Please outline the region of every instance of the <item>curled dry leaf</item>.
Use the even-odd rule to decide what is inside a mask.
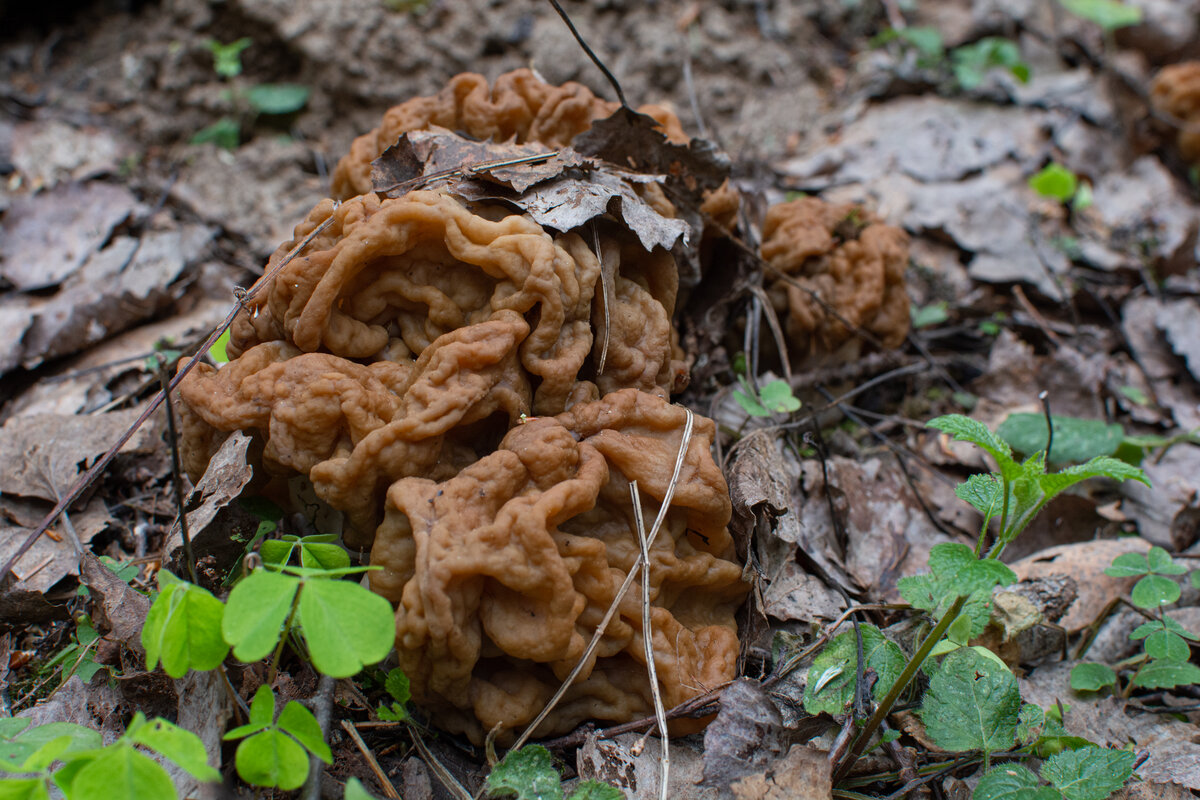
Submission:
[[[717,718],[705,731],[704,784],[724,789],[743,777],[762,773],[786,748],[786,734],[780,712],[765,690],[754,680],[744,678],[736,681],[724,690]]]

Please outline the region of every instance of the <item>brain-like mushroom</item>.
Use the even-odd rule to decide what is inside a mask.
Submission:
[[[667,400],[687,375],[672,319],[680,277],[671,253],[647,250],[613,218],[588,226],[588,235],[554,232],[494,201],[467,203],[445,191],[420,190],[385,200],[373,193],[318,204],[276,253],[231,329],[229,365],[197,366],[181,383],[179,392],[186,467],[195,479],[230,431],[252,432],[258,468],[276,478],[307,477],[318,497],[346,516],[345,543],[370,552],[372,589],[396,603],[397,652],[419,703],[431,710],[438,725],[479,740],[497,725],[503,737],[532,720],[576,663],[639,555],[629,483],[637,481],[648,521],[654,519],[668,491],[687,413]],[[731,510],[727,486],[710,453],[715,425],[698,417],[665,520],[651,551],[652,646],[663,698],[671,706],[734,678],[739,648],[734,614],[747,592],[727,528]],[[491,90],[479,75],[458,76],[442,94],[402,104],[339,165],[335,192],[359,191],[370,161],[402,131],[435,124],[477,136],[563,143],[615,108],[578,86],[550,87],[522,71],[503,76]],[[625,721],[652,710],[643,646],[641,589],[632,589],[579,678],[538,732],[561,732],[586,719]],[[675,209],[653,181],[638,190],[655,213],[672,216]],[[727,191],[710,202],[711,213],[732,222],[737,197]],[[682,138],[673,117],[661,116],[660,128]]]
[[[902,344],[909,328],[909,305],[904,276],[908,260],[908,237],[901,229],[883,223],[856,205],[828,203],[817,198],[806,197],[768,208],[763,233],[762,257],[777,271],[774,277],[768,274],[769,291],[777,310],[786,316],[789,339],[802,357],[833,353],[856,336],[852,327],[866,331],[886,349]]]
[[[1173,123],[1178,127],[1177,142],[1183,157],[1193,163],[1200,163],[1200,118],[1200,61],[1189,61],[1165,67],[1156,75],[1151,86],[1151,99],[1154,107],[1174,117]]]
[[[371,162],[378,157],[404,133],[438,127],[460,132],[479,140],[536,142],[555,148],[565,146],[577,135],[587,130],[594,120],[611,115],[620,105],[597,97],[585,86],[572,82],[557,86],[545,82],[530,69],[519,69],[499,76],[490,88],[486,77],[473,73],[463,73],[452,78],[444,89],[436,95],[411,99],[388,110],[379,127],[355,139],[349,153],[338,162],[332,177],[332,193],[335,198],[345,199],[372,191],[370,176]],[[645,105],[637,110],[657,120],[661,131],[672,141],[684,142],[688,140],[673,112],[658,105]]]

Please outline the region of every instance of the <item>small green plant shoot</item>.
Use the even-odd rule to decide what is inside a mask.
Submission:
[[[776,379],[762,386],[757,393],[744,375],[739,377],[742,389],[734,389],[734,398],[746,413],[755,417],[768,417],[777,413],[790,413],[800,409],[801,401],[795,397],[789,384],[784,380]]]
[[[1052,162],[1030,178],[1028,182],[1029,186],[1041,196],[1051,198],[1063,203],[1070,202],[1073,209],[1079,212],[1093,203],[1090,185],[1080,180],[1077,175],[1062,165]]]
[[[1157,618],[1138,626],[1130,635],[1130,639],[1142,642],[1144,653],[1120,664],[1120,668],[1133,670],[1122,694],[1127,697],[1133,688],[1162,689],[1200,683],[1200,667],[1190,662],[1191,652],[1189,642],[1200,641],[1200,637],[1169,616],[1164,609],[1178,601],[1182,593],[1176,578],[1187,573],[1187,568],[1173,560],[1165,549],[1154,545],[1147,553],[1126,553],[1117,557],[1105,572],[1112,577],[1140,577],[1130,593],[1130,603],[1152,614]],[[1072,669],[1070,680],[1072,688],[1081,691],[1096,691],[1118,683],[1118,672],[1107,665],[1084,661]],[[1191,579],[1195,584],[1197,572],[1193,571]]]
[[[276,701],[270,687],[264,685],[258,689],[251,704],[249,722],[225,733],[224,740],[242,739],[237,748],[235,762],[239,776],[251,785],[288,790],[299,788],[304,782],[309,772],[309,761],[306,750],[328,764],[332,764],[332,752],[324,740],[320,726],[313,714],[298,702],[289,701],[276,719],[275,715]]]
[[[518,750],[510,751],[500,763],[496,765],[487,778],[486,787],[491,797],[511,797],[517,800],[564,800],[560,773],[555,769],[550,751],[539,745],[529,745]],[[625,796],[619,789],[597,781],[585,781],[565,800],[621,800]]]
[[[1107,33],[1121,28],[1139,24],[1142,19],[1142,9],[1116,0],[1060,0],[1061,5],[1073,14],[1097,24]]]

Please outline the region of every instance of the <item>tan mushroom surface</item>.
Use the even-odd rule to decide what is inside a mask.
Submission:
[[[464,202],[445,191],[419,190],[386,200],[373,193],[319,203],[275,252],[231,328],[228,365],[194,368],[178,389],[186,467],[195,480],[231,431],[253,435],[255,465],[267,492],[281,497],[287,480],[306,476],[318,498],[344,514],[346,545],[370,553],[372,588],[396,604],[397,654],[417,700],[437,725],[479,741],[496,726],[503,742],[533,720],[575,665],[640,555],[629,483],[638,482],[647,521],[654,519],[669,489],[687,417],[668,397],[687,383],[687,370],[673,321],[680,276],[672,253],[646,250],[633,233],[611,218],[588,228],[589,237],[552,231],[494,201]],[[735,678],[739,647],[734,613],[748,593],[729,533],[730,505],[727,484],[711,455],[715,424],[698,416],[669,509],[651,551],[651,638],[663,701],[670,707]],[[357,191],[363,168],[402,131],[427,124],[464,130],[473,136],[563,143],[614,108],[579,86],[550,87],[521,70],[501,77],[491,89],[479,75],[458,76],[441,95],[403,103],[340,164],[334,187]],[[641,591],[635,582],[570,690],[537,733],[562,733],[585,720],[626,721],[653,710],[643,643]],[[672,217],[676,209],[655,183],[638,190],[653,212]],[[727,224],[733,223],[738,197],[725,187],[708,206]],[[668,116],[661,127],[678,138],[678,123]]]
[[[402,133],[438,127],[465,134],[478,140],[537,142],[552,148],[564,147],[577,135],[589,129],[593,121],[611,115],[620,105],[598,98],[586,86],[570,81],[558,87],[545,82],[530,69],[520,69],[500,75],[491,86],[483,75],[463,73],[452,78],[444,89],[435,95],[411,99],[388,110],[379,127],[355,139],[348,154],[339,161],[332,176],[332,193],[335,198],[345,199],[372,191],[370,176],[371,162],[396,141]],[[637,110],[658,121],[661,131],[672,141],[685,143],[688,139],[674,113],[658,105],[644,105]]]
[[[1174,125],[1178,128],[1177,143],[1184,158],[1193,163],[1200,163],[1200,61],[1188,61],[1164,67],[1155,77],[1151,86],[1151,100],[1155,108],[1172,116]]]
[[[883,223],[857,205],[830,203],[814,197],[805,197],[768,208],[763,231],[762,257],[775,271],[767,274],[768,292],[777,311],[786,319],[786,329],[794,355],[803,358],[828,355],[852,357],[858,354],[864,339],[854,329],[865,332],[886,349],[903,343],[909,328],[909,304],[904,275],[908,260],[908,237],[903,230]]]

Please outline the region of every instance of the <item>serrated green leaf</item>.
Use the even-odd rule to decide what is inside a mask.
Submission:
[[[246,782],[256,786],[280,788],[286,790],[300,788],[308,775],[309,761],[304,749],[291,737],[272,727],[245,739],[239,744],[235,756],[235,763],[239,776]]]
[[[106,747],[100,755],[83,766],[74,776],[67,794],[68,798],[104,798],[108,800],[137,800],[178,798],[173,783],[164,769],[149,757],[137,751],[130,745]]]
[[[1178,601],[1181,595],[1181,590],[1178,583],[1168,578],[1157,575],[1146,575],[1141,578],[1134,587],[1131,593],[1131,601],[1140,608],[1155,609],[1165,605],[1169,605]]]
[[[1030,744],[1039,737],[1045,725],[1045,713],[1040,707],[1025,702],[1021,707],[1018,717],[1018,723],[1016,731],[1016,737],[1018,744]]]
[[[1143,470],[1126,462],[1106,456],[1099,456],[1083,464],[1072,466],[1055,473],[1051,473],[1041,477],[1039,481],[1041,487],[1048,497],[1052,497],[1069,487],[1089,478],[1106,477],[1117,481],[1136,480],[1149,486],[1149,481]]]
[[[1068,750],[1052,756],[1043,763],[1040,775],[1070,800],[1103,800],[1126,784],[1132,773],[1135,753],[1125,750],[1115,750],[1092,746]]]
[[[291,576],[260,569],[255,571],[239,582],[231,591],[223,618],[222,629],[225,640],[232,645],[235,657],[244,662],[253,662],[263,658],[272,652],[279,640],[283,625],[287,618],[301,581]]]
[[[1003,487],[999,476],[991,473],[977,473],[969,477],[966,482],[959,484],[955,490],[956,496],[967,502],[983,514],[984,518],[984,529],[990,520],[1000,512],[1003,501]]]
[[[1008,444],[994,434],[982,423],[957,413],[938,417],[928,422],[927,426],[943,431],[957,440],[970,442],[989,453],[996,461],[1001,474],[1011,480],[1019,475],[1021,471],[1020,466],[1013,460],[1011,450]]]
[[[278,727],[295,738],[307,749],[327,764],[332,764],[332,755],[330,747],[324,740],[319,724],[315,717],[307,708],[295,701],[290,701],[281,712],[277,722]]]
[[[365,664],[375,663],[386,657],[394,645],[395,633],[393,611],[387,600],[356,583],[338,580],[308,580],[302,592],[299,603],[300,620],[314,665],[321,673],[335,677],[349,677],[360,671]]]
[[[857,668],[857,637],[852,630],[837,635],[815,658],[809,670],[803,701],[805,709],[812,715],[823,711],[832,714],[841,714],[853,698]],[[873,669],[877,676],[872,693],[877,701],[889,691],[905,665],[906,659],[902,650],[888,639],[874,625],[860,624],[866,668]]]
[[[920,712],[930,738],[941,748],[953,752],[980,750],[991,752],[1007,749],[1014,744],[1020,704],[1020,698],[1016,679],[1011,672],[970,648],[963,648],[948,655],[932,678]]]
[[[1070,674],[1070,682],[1071,688],[1077,691],[1097,691],[1116,682],[1116,673],[1107,665],[1091,662],[1081,662],[1073,667]]]
[[[1111,566],[1104,570],[1105,574],[1114,577],[1131,577],[1149,574],[1149,569],[1146,554],[1133,552],[1122,554],[1116,557]]]
[[[1153,659],[1165,661],[1186,662],[1190,657],[1190,649],[1184,638],[1173,632],[1160,630],[1149,635],[1146,639],[1144,645],[1146,653]]]
[[[1187,568],[1174,562],[1169,553],[1163,548],[1156,545],[1151,547],[1147,555],[1148,566],[1151,573],[1162,575],[1181,575],[1187,572]]]
[[[1200,683],[1200,667],[1190,663],[1173,661],[1152,661],[1141,668],[1132,681],[1135,686],[1146,688],[1172,688],[1176,686]]]
[[[1142,18],[1142,12],[1140,8],[1115,0],[1059,0],[1067,10],[1076,15],[1095,23],[1105,30],[1110,31],[1140,23]]]
[[[960,614],[947,630],[946,637],[949,641],[960,646],[964,646],[968,644],[971,637],[972,622],[970,617],[965,614]]]
[[[972,795],[972,800],[1060,800],[1060,794],[1048,787],[1039,786],[1039,779],[1027,768],[1018,764],[1005,764],[993,768],[982,777]]]
[[[516,800],[559,800],[563,797],[560,776],[554,767],[552,757],[547,749],[539,745],[529,745],[518,750],[509,752],[502,761],[493,768],[486,781],[487,790],[493,795],[504,797],[515,796]]]
[[[343,798],[343,800],[376,800],[373,796],[367,792],[362,783],[357,778],[351,777],[346,783]]]
[[[222,634],[222,622],[225,606],[207,590],[189,583],[168,581],[149,610],[141,634],[141,640],[146,652],[147,669],[153,669],[161,658],[164,671],[173,678],[182,678],[190,668],[202,671],[213,669],[222,662],[230,649]]]
[[[207,754],[202,740],[195,734],[161,718],[156,718],[138,729],[131,738],[135,743],[145,746],[170,760],[197,780],[209,782],[222,780],[219,771],[207,764]]]
[[[411,698],[411,691],[409,679],[402,669],[396,668],[389,671],[385,680],[385,688],[394,700],[403,705],[407,703]]]
[[[580,783],[576,789],[570,796],[569,800],[624,800],[625,794],[613,786],[594,780],[588,780]]]
[[[292,84],[260,84],[250,88],[247,94],[247,100],[258,113],[270,115],[289,114],[300,110],[306,105],[310,92],[306,86]]]

